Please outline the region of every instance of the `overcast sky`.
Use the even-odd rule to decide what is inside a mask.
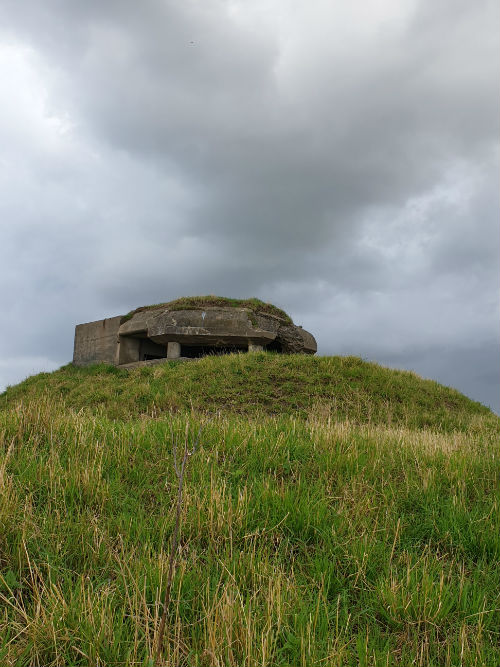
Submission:
[[[187,295],[256,296],[284,308],[317,338],[319,355],[351,354],[434,378],[500,410],[500,383],[499,66],[498,0],[119,0],[0,0],[0,269],[3,321],[0,333],[0,389],[40,370],[51,370],[71,360],[75,324],[124,313],[134,307]]]

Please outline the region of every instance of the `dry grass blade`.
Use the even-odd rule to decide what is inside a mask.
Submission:
[[[186,421],[184,437],[184,447],[182,460],[179,467],[178,457],[179,443],[178,434],[174,433],[173,426],[171,430],[174,468],[178,480],[176,516],[168,567],[168,573],[162,614],[158,631],[155,656],[155,664],[160,665],[167,616],[168,614],[175,561],[180,531],[181,515],[183,500],[183,489],[186,466],[187,461],[195,452],[199,444],[201,433],[201,425],[199,428],[193,444],[189,449],[189,442],[190,428],[189,421]]]

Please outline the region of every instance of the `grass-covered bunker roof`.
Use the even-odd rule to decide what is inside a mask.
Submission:
[[[122,318],[122,322],[129,320],[137,313],[149,310],[163,309],[176,310],[198,310],[211,307],[223,307],[246,308],[250,309],[253,313],[269,314],[279,318],[290,324],[293,324],[292,318],[286,312],[272,304],[264,302],[256,298],[240,299],[236,299],[211,295],[203,296],[182,297],[169,302],[139,307],[131,311]]]

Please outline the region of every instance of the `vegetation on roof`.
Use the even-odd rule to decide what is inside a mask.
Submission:
[[[122,323],[133,317],[137,313],[152,310],[167,308],[171,310],[197,310],[212,307],[228,307],[247,308],[256,314],[268,314],[277,317],[292,325],[292,319],[286,312],[270,303],[264,302],[256,298],[240,299],[236,299],[211,295],[203,296],[182,297],[169,302],[139,307],[129,312],[122,319]]]

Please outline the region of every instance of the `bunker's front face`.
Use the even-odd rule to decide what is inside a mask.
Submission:
[[[78,365],[102,362],[120,365],[166,358],[189,358],[240,351],[259,351],[265,349],[283,353],[301,353],[314,354],[317,350],[316,341],[310,333],[274,314],[254,312],[247,307],[217,307],[176,310],[165,307],[135,312],[130,319],[120,316],[89,323],[77,325],[75,332],[75,341],[73,362]]]

